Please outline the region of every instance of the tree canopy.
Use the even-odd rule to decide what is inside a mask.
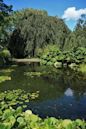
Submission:
[[[18,18],[15,23],[17,22],[17,26],[15,26],[15,29],[10,39],[9,48],[13,56],[17,57],[19,58],[29,56],[27,55],[32,56],[36,55],[36,49],[42,48],[49,44],[58,44],[56,45],[60,48],[62,48],[65,42],[66,37],[67,37],[70,32],[70,31],[66,25],[65,24],[63,20],[57,17],[48,16],[47,12],[45,11],[29,9],[26,9],[18,12],[15,12],[14,16],[14,20],[17,15]]]
[[[86,47],[86,15],[82,15],[82,17],[78,20],[74,31],[70,33],[68,37],[67,36],[66,40],[64,47],[64,50],[71,49],[76,49],[78,47]]]
[[[12,6],[7,6],[9,5],[5,4],[3,0],[0,0],[0,45],[3,45],[4,42],[6,44],[8,36],[9,32],[8,34],[9,31],[8,31],[10,19],[9,16],[11,14],[12,10]]]
[[[3,0],[0,0],[0,45],[5,46],[8,44],[8,46],[7,46],[13,56],[13,57],[20,58],[37,56],[37,54],[43,49],[47,47],[45,46],[52,45],[56,45],[56,47],[63,51],[76,51],[78,47],[85,47],[86,49],[86,15],[81,15],[83,16],[79,19],[75,28],[74,31],[70,31],[69,29],[63,20],[60,18],[52,16],[49,16],[47,12],[44,10],[26,9],[25,9],[18,11],[12,11],[12,6],[9,6],[4,3]]]

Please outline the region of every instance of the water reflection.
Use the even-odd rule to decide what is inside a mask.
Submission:
[[[73,90],[70,88],[69,88],[63,93],[67,96],[71,96],[72,98],[73,94]]]
[[[36,114],[38,114],[42,117],[53,116],[57,118],[69,118],[73,119],[78,118],[82,118],[86,119],[86,78],[86,74],[85,76],[81,74],[70,70],[66,70],[62,69],[63,70],[57,70],[55,69],[42,67],[20,66],[21,67],[16,67],[14,71],[13,71],[9,74],[11,77],[11,81],[6,81],[0,84],[0,91],[18,89],[23,89],[30,92],[34,92],[39,91],[39,98],[33,101],[28,104],[28,108],[29,108]],[[46,74],[42,74],[41,76],[28,76],[24,74],[27,72],[43,72]],[[50,70],[52,69],[52,71]],[[2,76],[2,73],[1,74]]]

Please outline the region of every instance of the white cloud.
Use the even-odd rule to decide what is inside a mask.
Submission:
[[[76,7],[70,7],[65,10],[63,15],[62,18],[68,20],[77,20],[82,16],[80,15],[86,14],[86,8],[77,10]]]

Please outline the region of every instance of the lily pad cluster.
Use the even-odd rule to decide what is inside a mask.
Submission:
[[[47,71],[49,72],[43,71],[41,72],[25,72],[24,75],[25,75],[32,78],[34,77],[38,77],[49,74],[51,72]]]
[[[8,69],[4,69],[0,70],[0,73],[10,73],[14,71],[14,69],[12,68],[6,68]]]
[[[7,80],[11,80],[11,77],[9,76],[0,76],[0,83],[1,83]]]
[[[6,69],[1,69],[0,72],[0,83],[4,82],[9,80],[10,82],[11,78],[11,73],[15,70],[12,68],[4,68]]]
[[[19,106],[23,106],[21,107],[25,108],[27,107],[27,103],[31,100],[32,100],[38,97],[39,93],[38,95],[39,92],[38,91],[35,93],[27,93],[26,91],[19,89],[18,90],[14,90],[10,91],[10,90],[3,92],[0,93],[0,109],[2,110],[6,109],[10,107],[14,107],[15,108]]]
[[[39,93],[38,91],[35,93],[27,93],[26,91],[19,89],[17,90],[8,91],[2,92],[0,94],[0,129],[86,129],[86,121],[78,119],[74,121],[67,119],[65,120],[53,118],[54,117],[43,119],[41,118],[37,115],[33,114],[31,110],[25,110],[27,111],[22,110],[28,105],[24,105],[24,104],[29,102],[32,99],[36,99],[34,98],[38,97]]]

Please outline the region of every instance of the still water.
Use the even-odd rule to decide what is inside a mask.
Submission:
[[[3,71],[1,68],[0,72],[0,76],[3,75],[9,75],[11,78],[11,80],[5,81],[1,83],[0,84],[0,91],[10,90],[17,89],[23,89],[28,92],[34,92],[39,91],[39,97],[32,101],[28,103],[28,109],[30,109],[34,112],[33,113],[37,114],[41,117],[44,118],[48,116],[50,116],[58,118],[67,118],[74,119],[79,118],[86,119],[86,75],[84,75],[80,73],[74,72],[75,71],[65,69],[59,70],[53,68],[36,66],[28,66],[24,65],[26,66],[19,66],[11,68],[12,69],[14,69],[10,72],[4,72],[9,68],[4,69]]]

